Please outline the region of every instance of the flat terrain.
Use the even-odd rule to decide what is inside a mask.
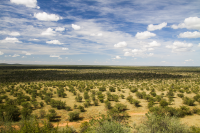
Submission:
[[[140,93],[153,98],[155,101],[153,106],[160,106],[159,101],[159,97],[166,100],[169,104],[168,106],[178,108],[182,106],[187,106],[191,111],[195,108],[200,109],[200,105],[198,99],[194,101],[192,106],[190,106],[184,102],[183,98],[179,97],[178,94],[181,94],[191,99],[199,93],[200,89],[200,67],[136,67],[104,66],[51,66],[11,65],[0,65],[0,95],[8,98],[2,99],[1,105],[10,104],[8,100],[12,99],[15,101],[14,104],[21,109],[23,109],[22,102],[29,102],[32,109],[31,115],[35,116],[40,120],[46,119],[46,117],[42,118],[41,113],[42,111],[48,114],[50,109],[55,109],[56,113],[56,119],[52,122],[56,125],[58,121],[60,126],[66,126],[67,123],[75,128],[79,128],[81,122],[88,121],[94,117],[98,118],[100,114],[106,114],[108,110],[105,106],[105,101],[109,100],[112,106],[118,103],[121,103],[127,106],[126,111],[130,117],[128,118],[129,125],[138,124],[146,119],[145,115],[149,110],[148,105],[149,101],[143,97],[138,96]],[[200,116],[198,112],[196,114],[188,115],[182,118],[181,121],[191,126],[193,125],[200,126]],[[69,113],[75,111],[75,110],[80,111],[79,105],[84,107],[84,111],[80,113],[80,120],[73,122],[69,122]],[[52,98],[56,101],[60,101],[65,104],[65,108],[60,108],[54,105]],[[139,101],[139,105],[137,106],[127,100],[127,96],[132,96],[135,100]],[[29,96],[29,100],[20,101],[20,96]],[[169,97],[169,92],[173,93],[171,100]],[[83,99],[78,100],[78,96]],[[43,102],[43,107],[39,104]],[[47,100],[49,96],[50,101]],[[94,105],[96,101],[97,105]]]

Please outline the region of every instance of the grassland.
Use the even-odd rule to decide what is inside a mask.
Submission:
[[[49,119],[55,126],[58,121],[60,126],[65,125],[68,123],[78,129],[82,122],[90,120],[92,118],[98,118],[100,114],[106,114],[110,109],[106,106],[108,101],[111,105],[111,108],[120,103],[127,106],[125,111],[129,115],[128,122],[131,127],[134,123],[139,124],[146,119],[145,115],[148,111],[152,112],[153,108],[161,106],[161,102],[166,101],[167,105],[163,105],[163,106],[172,107],[177,110],[173,111],[164,111],[164,113],[169,113],[180,118],[182,122],[192,126],[192,125],[199,126],[200,112],[200,67],[146,67],[112,66],[63,66],[21,65],[0,65],[0,81],[1,109],[4,109],[4,105],[12,105],[18,107],[21,113],[23,108],[26,114],[20,113],[19,119],[26,118],[33,116],[39,120]],[[79,111],[81,113],[77,121],[71,123],[69,113],[75,111]],[[50,119],[51,112],[48,111],[53,108],[56,112]],[[3,123],[5,118],[4,113],[2,110],[1,119],[1,123]],[[183,115],[180,110],[185,111]],[[19,120],[14,122],[15,123],[19,122]],[[178,110],[179,114],[176,113]]]

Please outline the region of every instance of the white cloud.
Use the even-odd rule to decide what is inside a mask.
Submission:
[[[8,35],[15,36],[20,36],[20,33],[18,32],[12,32]]]
[[[160,30],[168,25],[166,24],[168,23],[164,22],[158,25],[154,25],[152,24],[148,25],[147,30],[149,31]]]
[[[196,32],[190,32],[186,31],[188,32],[180,33],[178,37],[183,38],[200,38],[200,32],[194,31]]]
[[[145,47],[159,47],[161,44],[155,41],[150,42],[152,43],[148,43],[148,45],[143,46]]]
[[[59,15],[53,14],[48,14],[45,12],[42,13],[35,13],[34,16],[36,18],[39,20],[46,21],[57,21],[63,18],[58,16]]]
[[[62,50],[70,50],[67,48],[62,48]]]
[[[186,18],[184,21],[184,23],[181,23],[177,25],[173,25],[171,26],[173,29],[184,28],[198,30],[200,30],[200,18],[196,17],[188,17],[190,18]]]
[[[80,58],[78,61],[82,61]]]
[[[198,46],[199,48],[200,46],[200,42]]]
[[[52,28],[48,28],[47,30],[41,33],[41,35],[51,36],[55,36],[55,32],[56,34],[55,30],[54,32]]]
[[[32,54],[26,51],[22,51],[23,54],[27,55],[31,55]]]
[[[133,49],[132,52],[133,53],[135,54],[133,55],[140,55],[147,50],[145,49],[140,49],[142,50],[137,49]]]
[[[89,35],[92,36],[99,36],[99,37],[103,35],[102,33],[98,33],[98,34],[93,33]]]
[[[125,49],[122,51],[131,51],[131,49]]]
[[[41,7],[37,6],[37,0],[10,0],[11,3],[20,4],[25,5],[27,7],[34,8],[38,8],[38,9]]]
[[[7,37],[3,40],[0,41],[3,43],[19,43],[22,42],[17,39],[18,38],[13,38]]]
[[[155,49],[153,48],[148,48],[148,51],[153,51]]]
[[[68,59],[68,57],[65,57],[65,59]]]
[[[120,56],[116,56],[116,59],[121,59],[121,57]]]
[[[191,59],[187,59],[189,60],[185,60],[185,61],[189,62],[194,60]]]
[[[50,41],[46,41],[46,43],[51,44],[57,44],[59,45],[64,44],[59,42],[61,41],[57,40],[52,40]]]
[[[148,31],[144,31],[146,32],[136,32],[138,33],[134,36],[138,39],[148,39],[148,38],[156,36],[157,35]]]
[[[4,53],[0,51],[0,55],[3,55]]]
[[[128,44],[124,41],[122,42],[120,42],[114,45],[114,47],[118,48],[122,47],[126,47],[127,45]]]
[[[63,27],[58,27],[54,30],[57,31],[64,31],[66,29]]]
[[[55,57],[60,58],[60,56],[58,55],[50,55],[50,57]]]
[[[165,47],[172,49],[172,52],[182,52],[191,51],[191,47],[194,45],[191,43],[184,43],[182,42],[176,41],[172,44],[174,45],[168,45]]]
[[[153,56],[155,54],[153,53],[149,53],[148,56]]]
[[[125,51],[124,56],[132,56],[132,53],[128,52],[126,52]]]
[[[11,57],[15,57],[20,56],[19,54],[15,54]]]
[[[26,56],[22,56],[22,58],[26,58]]]
[[[77,25],[73,24],[72,23],[72,28],[75,30],[79,30],[81,27]]]
[[[102,36],[103,34],[102,33],[98,33],[97,36]]]

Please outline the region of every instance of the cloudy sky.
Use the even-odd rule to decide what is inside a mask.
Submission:
[[[2,0],[0,3],[0,63],[42,64],[85,65],[126,65],[181,66],[200,66],[200,0],[109,0]]]

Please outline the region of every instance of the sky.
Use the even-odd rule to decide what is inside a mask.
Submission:
[[[0,63],[38,64],[65,65],[113,65],[136,66],[200,66],[200,0],[0,0]]]

